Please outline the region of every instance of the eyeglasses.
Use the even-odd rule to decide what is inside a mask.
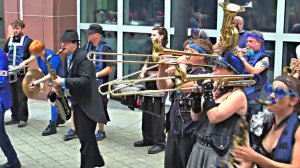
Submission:
[[[271,95],[273,93],[275,94],[275,98],[278,99],[280,99],[286,96],[297,97],[298,97],[298,94],[297,93],[288,91],[282,87],[278,87],[274,89],[274,87],[273,86],[269,86],[265,88],[266,93],[267,95]]]

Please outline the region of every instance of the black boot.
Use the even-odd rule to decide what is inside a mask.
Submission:
[[[60,114],[58,114],[56,122],[56,126],[61,125],[59,124],[64,124],[65,122],[65,120],[63,120]]]
[[[42,132],[42,136],[46,136],[50,135],[55,134],[57,133],[56,126],[56,124],[55,123],[51,123],[51,120],[50,122],[46,129]]]

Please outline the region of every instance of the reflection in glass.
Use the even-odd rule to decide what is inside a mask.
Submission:
[[[117,50],[117,32],[108,31],[104,31],[103,38],[102,36],[102,41],[106,42],[110,47],[112,47],[113,52],[116,52]],[[84,49],[87,43],[87,30],[80,30],[80,47]],[[109,80],[116,79],[117,77],[117,66],[114,67],[114,73],[109,76]],[[116,59],[116,57],[115,56],[111,56],[111,59]]]
[[[209,0],[211,1],[203,0],[190,0],[190,6],[188,10],[189,14],[189,28],[198,28],[198,27],[202,28],[211,29],[216,29],[216,27],[217,21],[216,23],[217,17],[217,0]],[[181,12],[179,11],[174,11],[174,1],[172,1],[172,9],[171,7],[172,16],[174,16],[174,12]],[[171,20],[171,26],[174,27],[174,20],[177,19],[172,17]]]
[[[146,26],[163,26],[164,22],[164,0],[124,0],[124,23],[125,25]]]
[[[117,0],[81,0],[80,3],[80,8],[81,15],[80,13],[81,22],[84,23],[96,23],[113,24],[117,24]]]
[[[300,43],[298,42],[284,42],[283,47],[282,63],[282,68],[286,66],[290,66],[291,57],[292,58],[297,58],[295,49],[296,49],[297,46],[300,45]]]
[[[150,34],[130,33],[124,33],[124,40],[123,44],[124,49],[124,53],[147,54],[146,53],[149,48],[150,48],[151,44]],[[137,71],[141,70],[143,64],[132,64],[124,63],[123,66],[123,76],[130,74]],[[146,61],[146,57],[126,57],[125,55],[123,60]],[[136,80],[136,76],[131,78],[135,78]]]
[[[299,9],[300,5],[300,1],[298,0],[286,0],[285,16],[285,21],[284,32],[287,33],[300,33],[300,11]]]
[[[238,14],[239,15],[244,18],[245,23],[244,28],[246,30],[256,30],[268,32],[275,32],[276,30],[276,19],[277,5],[277,1],[271,0],[251,0],[252,2],[252,8],[246,8],[246,11]],[[239,5],[243,6],[250,2],[250,0],[224,0],[227,2],[235,3]]]

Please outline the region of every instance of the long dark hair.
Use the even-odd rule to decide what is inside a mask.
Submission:
[[[166,47],[166,46],[168,43],[168,34],[167,30],[163,27],[162,27],[159,26],[155,27],[151,30],[157,30],[159,35],[163,35],[164,36],[161,42],[162,46],[165,47]]]

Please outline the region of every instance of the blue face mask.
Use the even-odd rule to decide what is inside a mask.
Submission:
[[[253,56],[255,54],[253,49],[248,49],[247,52],[248,57],[249,56]]]

